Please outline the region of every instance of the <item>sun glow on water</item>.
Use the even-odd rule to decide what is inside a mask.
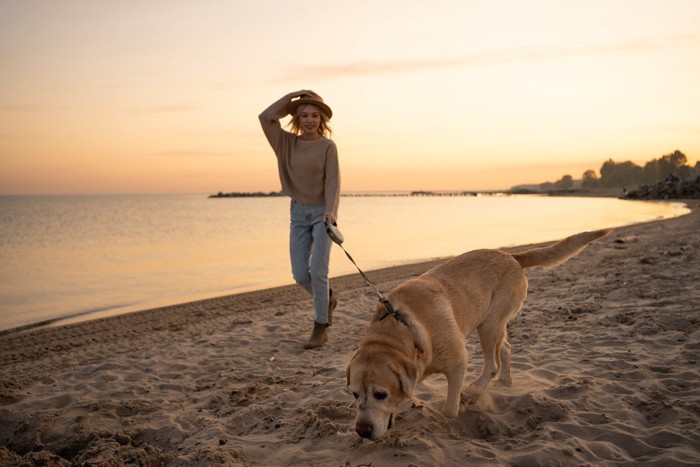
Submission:
[[[289,203],[287,198],[208,199],[199,195],[142,196],[0,197],[0,277],[0,330],[46,320],[76,316],[83,319],[291,283],[288,249]],[[454,255],[476,248],[493,248],[555,240],[577,232],[675,216],[688,212],[682,204],[628,201],[602,198],[555,198],[536,196],[484,197],[342,197],[339,224],[346,239],[344,245],[364,270]],[[331,277],[357,272],[338,247],[332,250]]]

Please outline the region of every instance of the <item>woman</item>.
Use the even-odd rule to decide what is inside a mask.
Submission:
[[[263,130],[277,157],[279,176],[283,193],[291,198],[290,251],[292,274],[295,281],[313,296],[314,324],[310,340],[303,346],[308,349],[322,346],[328,339],[327,328],[332,323],[332,312],[338,303],[329,287],[328,275],[330,254],[332,243],[325,230],[325,222],[336,223],[340,194],[340,177],[336,144],[329,139],[330,133],[328,122],[332,115],[332,111],[319,95],[311,91],[303,90],[288,94],[274,103],[259,115]],[[291,132],[283,131],[279,120],[292,114]]]

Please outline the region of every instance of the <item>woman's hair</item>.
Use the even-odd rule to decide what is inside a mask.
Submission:
[[[332,130],[329,124],[329,120],[327,116],[323,111],[323,110],[312,104],[304,104],[297,107],[292,119],[289,124],[291,126],[292,132],[298,135],[303,133],[300,126],[299,122],[300,116],[304,109],[308,106],[312,106],[318,110],[320,117],[320,124],[318,130],[319,135],[325,137],[332,137]]]

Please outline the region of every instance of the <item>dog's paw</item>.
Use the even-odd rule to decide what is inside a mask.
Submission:
[[[512,387],[512,381],[510,378],[504,379],[506,378],[499,378],[492,383],[502,387]]]
[[[449,404],[446,402],[443,408],[443,415],[447,418],[453,418],[457,416],[459,412],[459,403],[455,404]]]
[[[462,391],[461,396],[461,402],[464,406],[468,406],[474,404],[479,398],[482,393],[473,386],[469,386]]]

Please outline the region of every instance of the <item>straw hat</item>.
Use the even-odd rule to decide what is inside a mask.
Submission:
[[[323,99],[319,96],[315,95],[316,96],[305,96],[300,98],[296,100],[292,100],[287,106],[288,114],[294,115],[296,110],[300,105],[304,104],[308,104],[313,105],[317,107],[322,110],[329,120],[332,116],[332,110],[328,105],[324,103]]]

